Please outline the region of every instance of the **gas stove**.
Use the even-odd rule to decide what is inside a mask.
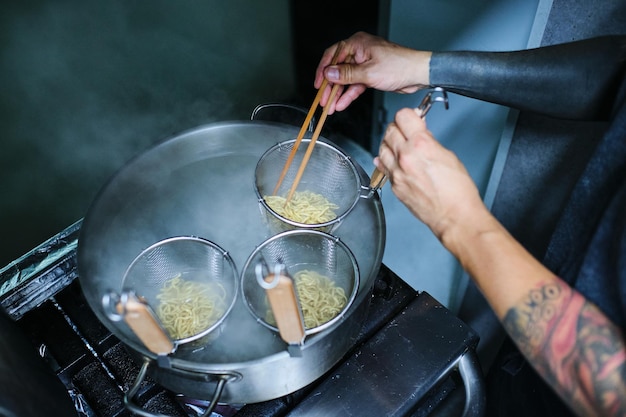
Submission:
[[[482,376],[475,354],[478,337],[475,332],[427,293],[416,291],[383,264],[376,279],[368,314],[356,341],[340,362],[324,375],[306,387],[283,397],[257,404],[218,404],[212,416],[230,417],[261,416],[351,416],[434,416],[454,409],[457,415],[477,416],[482,414],[485,400]],[[76,251],[81,220],[0,270],[0,305],[19,326],[63,384],[76,407],[77,415],[83,417],[131,416],[124,404],[124,395],[132,385],[141,367],[122,344],[94,315],[82,294],[76,266]],[[189,398],[167,390],[148,378],[142,384],[135,398],[140,405],[151,413],[185,417],[202,415],[208,405],[206,401]]]

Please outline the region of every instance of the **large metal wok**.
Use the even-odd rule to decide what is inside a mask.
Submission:
[[[260,402],[284,396],[309,384],[321,376],[342,358],[357,337],[369,305],[372,288],[382,260],[385,241],[384,213],[377,192],[362,198],[334,233],[354,252],[362,275],[356,299],[344,318],[333,326],[306,339],[300,357],[291,357],[279,335],[257,322],[243,304],[241,295],[220,329],[220,333],[202,345],[182,346],[164,359],[148,350],[124,323],[112,321],[103,309],[102,296],[109,291],[119,291],[125,270],[137,254],[155,242],[171,236],[192,235],[208,239],[228,251],[240,272],[247,258],[270,233],[265,225],[254,190],[254,169],[261,155],[275,143],[296,138],[298,128],[282,124],[254,121],[212,123],[183,133],[159,144],[134,159],[118,172],[103,188],[85,216],[78,245],[78,266],[81,285],[88,302],[100,321],[128,346],[131,352],[153,366],[146,367],[153,378],[170,390],[198,399],[213,399],[215,392],[220,391],[220,402],[235,404]],[[350,141],[337,143],[348,155],[370,158],[365,151]],[[367,175],[357,163],[364,186],[370,182]]]

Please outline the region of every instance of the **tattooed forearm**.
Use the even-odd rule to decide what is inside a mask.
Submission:
[[[534,289],[516,306],[510,310],[505,317],[503,324],[526,357],[535,357],[541,354],[541,348],[547,338],[547,332],[554,328],[554,322],[559,319],[558,313],[571,298],[571,291],[567,286],[563,287],[554,282]]]
[[[531,291],[526,297],[507,313],[503,321],[505,328],[522,352],[539,373],[559,394],[571,407],[582,415],[626,415],[626,377],[625,350],[623,334],[597,307],[589,302],[579,293],[573,290],[558,278]]]

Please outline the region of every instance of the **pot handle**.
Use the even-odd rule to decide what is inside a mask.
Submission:
[[[484,382],[481,368],[476,353],[473,349],[469,349],[459,358],[457,366],[465,389],[465,403],[462,417],[478,417],[484,415],[486,404],[486,398]]]
[[[308,110],[304,108],[297,106],[289,104],[277,103],[266,103],[264,104],[260,104],[256,106],[251,115],[251,120],[260,120],[259,114],[264,111],[274,108],[280,108],[287,109],[302,113],[306,116],[308,116]],[[307,130],[310,132],[313,132],[316,123],[313,115],[309,121]],[[278,118],[266,118],[274,121],[279,121]],[[302,125],[299,122],[298,126]],[[291,124],[297,125],[292,122]]]
[[[152,360],[146,358],[143,363],[137,376],[132,386],[124,395],[124,405],[128,410],[137,415],[144,417],[171,417],[166,415],[158,413],[153,413],[146,410],[133,401],[139,389],[147,374],[147,370]],[[229,379],[225,377],[221,377],[218,381],[214,394],[207,408],[201,417],[210,417],[216,406],[225,386]]]

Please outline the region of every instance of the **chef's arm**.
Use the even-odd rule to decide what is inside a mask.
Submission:
[[[324,53],[317,67],[314,86],[320,88],[325,77],[331,84],[339,84],[344,86],[336,95],[336,99],[329,108],[329,112],[344,110],[368,88],[407,94],[431,86],[439,86],[455,93],[524,110],[542,113],[554,117],[585,120],[608,120],[626,70],[626,36],[608,36],[526,50],[506,52],[488,52],[466,51],[436,52],[414,50],[363,32],[358,32],[349,38],[331,46]],[[330,86],[327,86],[320,104],[325,105],[330,94]]]
[[[482,207],[472,213],[468,212],[466,221],[460,221],[455,228],[447,230],[442,242],[459,260],[481,290],[501,320],[507,332],[530,363],[572,410],[582,416],[623,416],[626,412],[626,348],[622,331],[616,326],[593,304],[541,265]]]
[[[513,340],[536,370],[573,410],[583,415],[626,415],[626,349],[623,333],[594,305],[546,268],[518,243],[489,211],[483,202],[476,186],[458,157],[439,143],[427,128],[424,120],[412,109],[401,109],[386,130],[375,165],[390,178],[393,192],[415,216],[425,223],[448,250],[455,256],[477,285]]]
[[[601,120],[608,119],[626,68],[626,36],[606,36],[538,48],[511,52],[477,52],[467,51],[445,52],[433,52],[430,62],[430,84],[442,87],[452,92],[482,100],[560,118],[583,120]]]

